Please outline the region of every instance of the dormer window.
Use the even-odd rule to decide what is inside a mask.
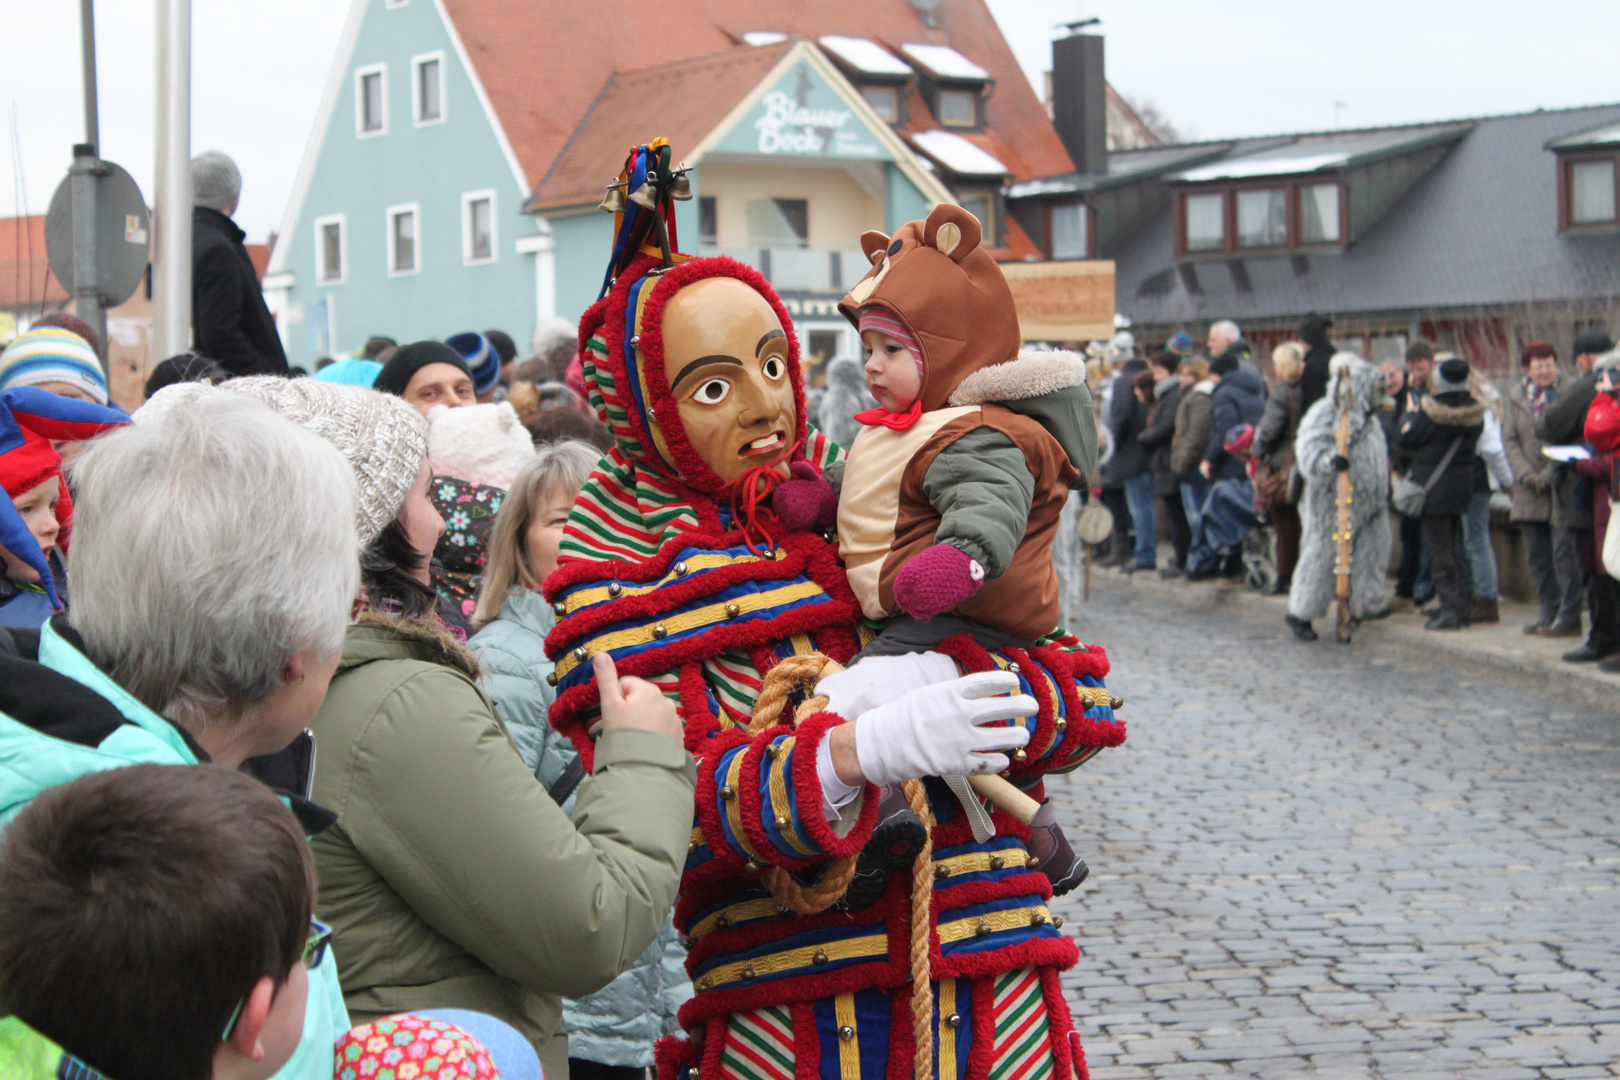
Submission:
[[[866,85],[861,88],[861,95],[878,116],[887,123],[894,124],[900,122],[900,97],[899,88],[891,85]]]
[[[1052,205],[1050,212],[1050,253],[1053,260],[1073,260],[1090,258],[1090,210],[1083,202]]]
[[[988,72],[949,46],[925,44],[905,44],[900,46],[900,53],[915,66],[921,77],[922,92],[941,127],[962,130],[978,129],[984,125],[983,106],[984,91],[989,80]]]
[[[1341,183],[1316,181],[1300,183],[1238,184],[1185,191],[1179,195],[1178,251],[1183,255],[1271,251],[1341,244],[1345,233]]]
[[[978,95],[973,90],[941,88],[938,92],[938,104],[937,108],[938,120],[944,127],[976,127],[979,123],[977,115]]]
[[[1568,166],[1570,219],[1572,225],[1607,223],[1615,221],[1617,216],[1616,169],[1614,158],[1570,162]]]
[[[1620,222],[1620,124],[1612,124],[1555,139],[1546,145],[1557,154],[1559,230],[1612,231]]]
[[[1341,237],[1340,187],[1336,184],[1311,184],[1299,188],[1300,224],[1300,239],[1303,244],[1338,243]]]

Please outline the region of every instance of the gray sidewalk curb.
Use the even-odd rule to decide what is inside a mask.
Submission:
[[[1351,648],[1364,644],[1382,648],[1416,649],[1445,656],[1463,672],[1476,677],[1499,681],[1574,705],[1620,715],[1620,676],[1601,672],[1596,665],[1563,663],[1557,654],[1580,645],[1581,638],[1555,640],[1527,638],[1517,647],[1495,641],[1505,635],[1497,628],[1443,632],[1423,631],[1420,616],[1404,613],[1356,627]],[[1160,579],[1155,572],[1143,572],[1125,576],[1113,571],[1093,570],[1093,604],[1098,591],[1135,591],[1158,600],[1167,600],[1193,610],[1229,609],[1247,620],[1282,625],[1286,609],[1286,597],[1263,597],[1238,584]],[[1314,644],[1288,642],[1301,649],[1341,649],[1333,640],[1332,618],[1315,622],[1322,639]],[[1512,625],[1535,616],[1530,605],[1503,605],[1502,622]],[[1074,623],[1084,623],[1084,605]]]

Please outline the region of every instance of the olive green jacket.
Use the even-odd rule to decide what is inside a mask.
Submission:
[[[559,997],[579,997],[597,991],[634,962],[658,934],[674,902],[691,830],[695,765],[679,742],[647,731],[607,732],[596,746],[594,775],[581,786],[571,822],[522,761],[489,701],[475,684],[477,660],[438,624],[367,614],[348,633],[340,666],[313,726],[319,753],[312,796],[340,819],[313,843],[320,880],[318,915],[334,927],[333,949],[340,959],[345,999],[355,1024],[402,1011],[457,1007],[491,1014],[513,1025],[534,1044],[548,1077],[567,1078],[567,1045]]]

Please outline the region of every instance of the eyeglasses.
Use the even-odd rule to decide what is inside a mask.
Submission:
[[[301,955],[301,962],[306,969],[314,970],[322,964],[333,932],[331,927],[312,917],[310,921],[310,930]],[[237,1002],[221,1035],[221,1041],[228,1041],[245,1003],[245,998]]]

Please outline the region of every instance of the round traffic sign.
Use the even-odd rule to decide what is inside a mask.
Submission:
[[[112,162],[101,161],[96,179],[95,194],[96,212],[95,225],[97,285],[102,307],[118,306],[132,296],[144,277],[150,256],[150,214],[137,184],[126,170]],[[47,253],[51,270],[71,296],[74,288],[74,255],[71,187],[72,175],[63,179],[53,195],[46,222]]]

